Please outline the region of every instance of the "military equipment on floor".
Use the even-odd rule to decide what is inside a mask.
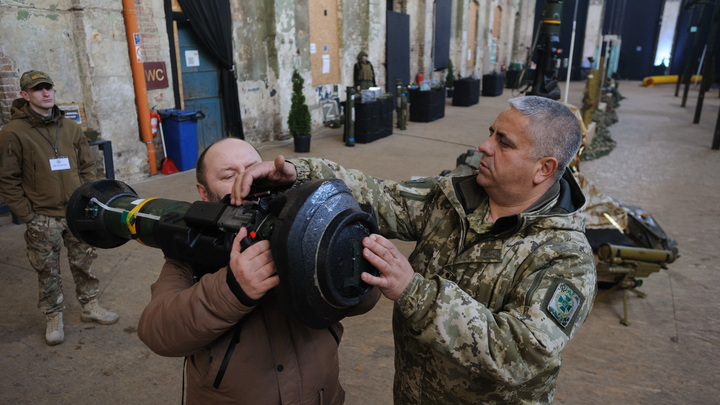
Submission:
[[[287,190],[270,189],[251,193],[252,197],[241,206],[199,201],[193,203],[155,198],[140,199],[128,184],[113,180],[100,180],[78,187],[69,201],[66,214],[70,229],[77,238],[91,245],[102,248],[117,247],[132,239],[151,247],[160,248],[167,257],[192,263],[198,278],[228,265],[233,240],[243,226],[249,234],[240,244],[245,248],[259,240],[269,239],[280,283],[275,292],[290,315],[311,327],[324,328],[343,318],[366,297],[372,287],[362,281],[360,276],[363,271],[378,276],[378,271],[362,257],[362,238],[379,231],[372,209],[358,204],[342,180],[314,180]]]
[[[632,292],[643,299],[648,295],[637,290],[642,284],[641,278],[645,278],[662,269],[666,269],[666,264],[672,263],[675,259],[675,254],[671,251],[604,244],[599,247],[597,254],[599,259],[596,267],[599,278],[611,278],[611,287],[597,296],[596,301],[601,300],[611,293],[619,289],[623,291],[623,315],[622,324],[629,325],[627,313],[627,291]]]
[[[627,225],[624,229],[617,222],[613,221],[616,229],[586,229],[586,235],[598,257],[596,268],[600,286],[610,286],[607,290],[597,296],[595,302],[600,301],[616,290],[623,290],[623,317],[621,321],[622,325],[629,325],[627,310],[627,292],[632,292],[643,299],[648,295],[636,289],[642,285],[642,278],[646,278],[662,269],[667,269],[666,265],[672,263],[679,256],[677,242],[668,236],[651,215],[641,208],[626,205],[617,201],[617,205],[627,214]],[[603,241],[612,241],[618,244],[608,243]]]

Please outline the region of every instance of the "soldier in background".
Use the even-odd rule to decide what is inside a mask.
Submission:
[[[39,307],[46,317],[46,341],[50,346],[64,342],[63,308],[64,302],[59,259],[63,240],[68,252],[68,258],[75,285],[76,297],[82,306],[81,321],[110,325],[118,321],[118,315],[98,306],[99,281],[91,271],[91,263],[97,256],[97,249],[77,240],[69,230],[65,217],[66,205],[74,190],[85,182],[93,181],[96,177],[95,163],[90,151],[87,139],[78,124],[66,118],[56,105],[54,83],[47,74],[34,70],[23,73],[20,80],[21,97],[13,102],[11,121],[0,130],[0,166],[0,194],[12,212],[28,225],[25,236],[29,261],[38,274],[39,290]]]
[[[376,87],[376,84],[373,66],[367,59],[368,56],[366,52],[362,51],[358,54],[356,63],[354,66],[354,85],[357,92],[367,89],[371,87]]]
[[[394,302],[393,325],[395,352],[394,404],[552,403],[562,358],[561,352],[590,313],[596,292],[596,276],[594,255],[583,232],[585,198],[571,173],[565,169],[581,144],[581,130],[577,118],[562,104],[546,98],[529,96],[510,100],[510,106],[490,125],[489,136],[478,148],[482,155],[476,171],[464,165],[449,175],[400,183],[379,179],[323,159],[277,159],[251,167],[235,183],[232,195],[233,205],[248,195],[252,182],[257,179],[285,184],[319,178],[342,178],[360,203],[373,205],[382,234],[363,238],[364,257],[380,271],[379,278],[363,272],[362,281],[379,287],[383,294]],[[413,253],[407,259],[388,238],[418,241]]]

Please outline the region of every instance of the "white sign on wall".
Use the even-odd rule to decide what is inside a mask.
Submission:
[[[196,67],[200,65],[199,57],[199,53],[198,50],[189,50],[185,51],[185,56],[186,66],[189,67]]]
[[[330,56],[328,55],[322,55],[322,73],[324,74],[328,74],[330,71]]]

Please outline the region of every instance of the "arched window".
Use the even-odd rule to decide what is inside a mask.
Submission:
[[[495,9],[494,15],[493,26],[493,36],[496,40],[500,38],[501,31],[502,13],[502,7],[498,5]]]

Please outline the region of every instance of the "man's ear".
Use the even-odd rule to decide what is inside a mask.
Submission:
[[[539,185],[548,179],[553,177],[558,167],[558,163],[556,158],[552,157],[546,157],[541,159],[537,163],[537,169],[534,176],[533,181],[535,185]]]
[[[198,191],[200,195],[202,200],[206,202],[210,202],[209,197],[206,187],[199,183],[196,183],[196,186]]]
[[[20,93],[21,97],[22,97],[27,101],[29,101],[29,94],[25,91],[20,91]]]

